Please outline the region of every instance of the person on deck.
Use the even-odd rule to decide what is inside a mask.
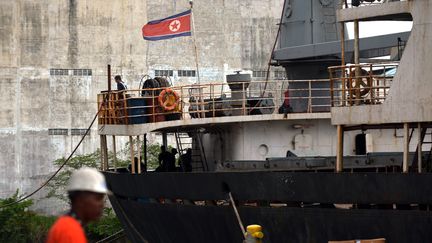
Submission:
[[[138,163],[139,161],[138,162],[138,157],[134,157],[134,163],[135,169],[135,173],[136,173],[140,172],[138,170],[138,165],[139,163],[141,167],[141,172],[146,171],[145,165],[142,161],[142,157],[141,156],[141,161],[142,162]],[[132,164],[131,162],[128,166],[128,171],[132,173]]]
[[[127,88],[126,84],[123,82],[120,75],[116,75],[114,78],[114,79],[117,84],[117,97],[114,99],[119,100],[115,103],[117,112],[116,116],[118,117],[122,117],[124,118],[119,118],[117,122],[120,124],[126,124],[127,122],[126,117],[124,117],[126,113],[125,106],[124,99],[126,95],[126,99],[129,95],[127,94],[125,95]]]
[[[165,165],[165,171],[171,172],[175,172],[176,170],[176,160],[175,156],[178,152],[177,153],[177,149],[173,148],[169,154],[168,158]]]
[[[126,85],[122,80],[120,75],[116,75],[114,79],[115,79],[115,81],[117,84],[117,89],[118,91],[127,90],[127,86]]]
[[[104,205],[105,195],[109,192],[106,185],[105,179],[103,174],[93,168],[84,167],[73,172],[70,178],[67,188],[68,194],[71,204],[71,210],[65,215],[59,217],[49,231],[46,243],[87,243],[87,239],[84,230],[84,226],[90,222],[98,220],[102,216]]]
[[[160,148],[161,149],[161,153],[158,155],[158,159],[159,165],[157,169],[155,170],[158,172],[166,171],[168,161],[171,154],[167,150],[166,152],[166,147],[162,145]]]
[[[180,171],[187,172],[191,172],[192,170],[192,164],[191,166],[192,160],[192,149],[190,148],[189,147],[186,151],[186,153],[181,155],[180,158]]]

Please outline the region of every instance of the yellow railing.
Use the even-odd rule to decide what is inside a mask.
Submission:
[[[252,81],[248,84],[244,83],[230,83],[231,87],[235,86],[235,91],[232,91],[227,83],[192,85],[170,87],[178,96],[179,101],[173,110],[168,111],[162,107],[158,99],[161,93],[165,88],[160,88],[105,92],[98,94],[98,104],[101,108],[99,115],[99,124],[133,124],[185,119],[231,116],[245,116],[252,115],[297,112],[297,113],[330,112],[330,82],[327,78],[322,80],[268,81]]]
[[[398,65],[397,63],[392,63],[388,64],[364,64],[328,67],[331,85],[332,88],[330,92],[332,106],[345,106],[381,104],[386,98],[391,84],[395,75]]]

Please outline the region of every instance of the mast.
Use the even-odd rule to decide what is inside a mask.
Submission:
[[[199,64],[199,60],[197,47],[195,35],[196,35],[195,25],[194,21],[193,6],[193,0],[191,0],[189,1],[191,13],[192,37],[192,39],[194,48],[195,58],[196,71],[197,77],[197,84],[200,84]]]

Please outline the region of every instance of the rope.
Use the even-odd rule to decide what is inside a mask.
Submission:
[[[121,233],[124,233],[124,230],[123,229],[115,233],[114,234],[107,237],[96,242],[96,243],[111,242],[118,239],[123,236],[125,235]]]
[[[281,14],[280,21],[278,27],[277,35],[276,35],[274,43],[272,48],[270,57],[268,63],[267,67],[266,78],[263,91],[260,97],[260,98],[263,98],[265,94],[267,87],[267,83],[268,85],[270,71],[271,63],[273,57],[273,53],[275,49],[278,39],[280,34],[283,17],[284,12],[286,3],[288,1],[284,1],[284,2]],[[262,100],[263,99],[260,99],[255,105],[255,106],[250,109],[249,112],[253,111],[253,110],[261,104]]]
[[[68,157],[61,165],[54,174],[49,177],[41,186],[26,196],[18,200],[8,204],[2,205],[1,204],[0,209],[8,207],[19,203],[29,198],[38,192],[50,182],[61,170],[69,161],[72,157],[83,141],[84,139],[88,134],[90,130],[97,118],[106,100],[105,99],[101,104],[91,123],[90,124],[85,133],[81,138],[81,139],[72,152]],[[109,97],[107,95],[106,99]]]

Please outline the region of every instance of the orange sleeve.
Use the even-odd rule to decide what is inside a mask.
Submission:
[[[55,223],[51,228],[48,235],[46,243],[88,243],[83,229],[78,221],[72,217],[68,216],[61,216]]]

